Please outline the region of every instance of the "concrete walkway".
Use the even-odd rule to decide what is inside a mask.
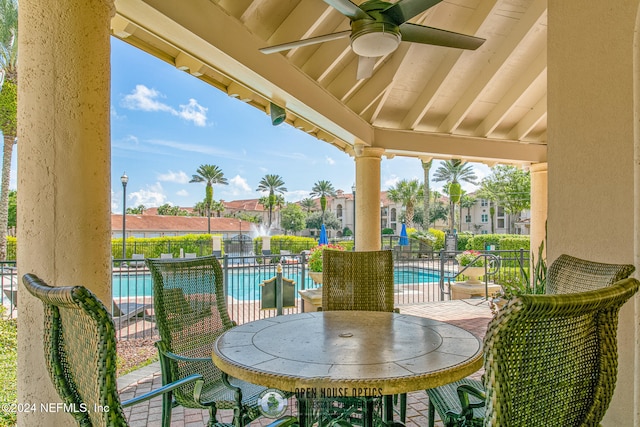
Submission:
[[[487,302],[479,299],[463,300],[404,305],[398,306],[401,313],[431,318],[451,323],[464,328],[479,337],[483,337],[489,320],[492,316]],[[122,401],[144,393],[161,386],[161,381],[159,361],[148,366],[118,378],[118,387]],[[154,426],[161,426],[161,398],[157,398],[126,409],[125,413],[132,427]],[[408,394],[407,427],[427,427],[428,405],[427,394],[423,391],[417,391]],[[208,420],[208,412],[202,410],[186,409],[180,406],[173,409],[171,426],[181,427],[204,426]],[[218,411],[218,417],[220,422],[230,422],[232,415],[231,411]],[[265,426],[274,420],[266,418],[260,418],[251,423],[252,427]],[[295,402],[291,402],[290,408],[295,408]],[[480,377],[481,371],[473,375]],[[437,427],[443,425],[436,422]]]

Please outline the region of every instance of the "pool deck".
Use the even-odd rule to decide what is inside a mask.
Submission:
[[[480,338],[484,336],[488,322],[492,316],[487,301],[479,299],[438,302],[428,302],[424,303],[399,305],[400,312],[443,321],[462,327]],[[157,362],[117,379],[120,392],[121,400],[125,400],[147,392],[161,385],[161,380],[159,363]],[[161,398],[157,398],[126,409],[125,413],[132,427],[154,426],[161,426]],[[425,391],[417,391],[408,394],[407,427],[423,427],[427,425],[428,400]],[[180,427],[203,426],[208,420],[208,414],[206,410],[187,409],[180,407],[175,407],[172,412],[172,421],[171,426]],[[225,410],[218,413],[219,422],[230,422],[232,415],[231,411]],[[267,426],[273,419],[261,418],[251,422],[250,427]],[[291,407],[295,416],[295,402],[291,402]],[[477,377],[481,376],[481,370],[472,376]],[[435,426],[442,426],[442,422],[437,421]]]

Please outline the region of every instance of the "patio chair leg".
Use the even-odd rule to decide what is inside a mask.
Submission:
[[[435,406],[430,402],[429,401],[428,410],[428,427],[434,427],[435,410]]]
[[[171,421],[171,415],[173,404],[173,394],[170,390],[169,392],[163,394],[162,399],[162,423],[163,427],[170,427]]]

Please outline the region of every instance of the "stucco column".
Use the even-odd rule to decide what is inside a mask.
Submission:
[[[18,185],[18,274],[34,273],[53,286],[86,285],[111,309],[110,187],[110,49],[109,30],[113,7],[112,0],[61,0],[55,1],[21,0],[19,11],[20,30],[19,34]],[[42,304],[21,286],[18,330],[18,402],[34,404],[61,402],[46,371],[42,340],[43,329]],[[18,426],[45,426],[76,425],[69,413],[49,414],[38,411],[18,414]]]
[[[634,161],[634,110],[640,108],[634,101],[634,86],[639,83],[634,77],[634,43],[638,29],[638,0],[618,1],[615,8],[604,2],[590,2],[588,8],[581,0],[548,0],[548,119],[548,253],[550,263],[563,253],[590,260],[614,263],[634,263],[638,237],[633,232],[636,217],[634,191],[638,184],[634,179],[634,170],[639,167]],[[640,425],[640,419],[636,406],[640,374],[634,365],[639,350],[635,332],[638,316],[633,302],[627,302],[620,311],[618,334],[618,355],[619,369],[614,396],[602,422],[603,427]]]
[[[361,155],[356,154],[355,162],[356,170],[356,203],[355,242],[357,251],[367,251],[380,250],[381,246],[380,237],[380,189],[381,185],[380,181],[381,171],[380,173],[381,157],[384,152],[383,148],[363,148]]]
[[[547,163],[532,164],[530,168],[531,186],[531,200],[530,245],[531,250],[537,257],[537,251],[541,242],[545,240],[546,232],[545,227],[547,219],[548,193],[548,179],[547,175],[548,165]],[[546,254],[546,246],[543,254]]]

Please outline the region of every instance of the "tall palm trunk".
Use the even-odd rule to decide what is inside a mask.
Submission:
[[[10,174],[12,153],[15,142],[15,136],[9,135],[4,135],[4,142],[2,172],[0,191],[1,192],[0,199],[0,260],[6,260],[7,250],[7,233],[9,193]]]
[[[430,183],[429,176],[432,165],[433,160],[426,161],[421,161],[424,174],[424,187],[423,206],[424,210],[423,225],[423,230],[428,230],[430,225]]]

